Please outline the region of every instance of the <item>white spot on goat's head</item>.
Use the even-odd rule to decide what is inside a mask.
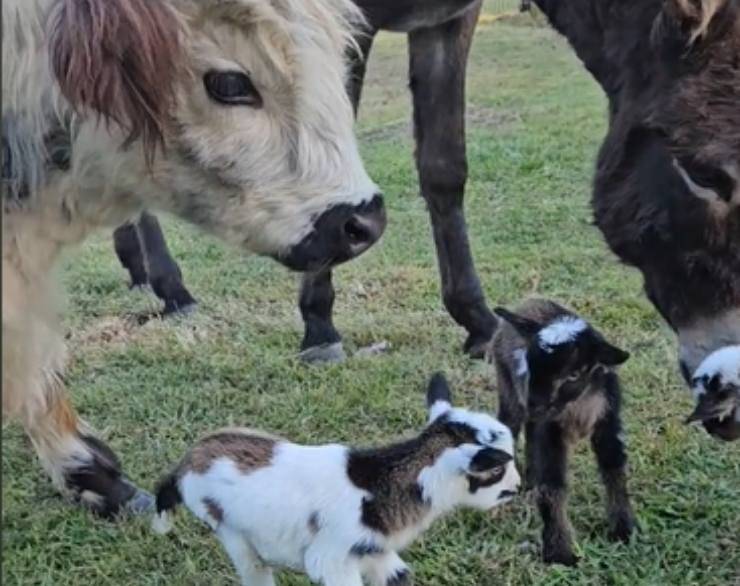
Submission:
[[[697,403],[695,410],[687,419],[687,423],[701,422],[709,433],[723,439],[730,441],[740,438],[740,345],[723,347],[709,355],[701,364],[694,374],[691,381],[693,393]]]
[[[519,489],[520,478],[514,463],[514,443],[510,429],[494,417],[485,413],[452,407],[450,389],[445,379],[440,373],[431,378],[427,393],[427,401],[430,411],[430,423],[450,428],[453,434],[462,434],[466,439],[465,443],[445,449],[433,464],[424,469],[419,478],[424,498],[438,511],[446,511],[461,505],[482,509],[490,509],[511,499]]]
[[[740,389],[740,345],[734,345],[725,347],[717,350],[708,356],[700,365],[695,372],[692,378],[692,388],[694,393],[694,397],[697,399],[707,392],[707,384],[716,377],[720,385],[726,385],[733,384]]]
[[[539,331],[538,336],[538,341],[542,349],[546,351],[552,351],[553,347],[572,342],[576,340],[578,336],[588,329],[588,324],[582,319],[575,316],[563,316],[550,323]]]

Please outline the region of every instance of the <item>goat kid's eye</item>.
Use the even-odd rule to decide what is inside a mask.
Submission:
[[[567,382],[573,382],[578,381],[581,377],[582,376],[580,372],[574,372],[576,373],[571,373],[566,379]]]
[[[504,466],[497,466],[490,470],[490,474],[493,476],[498,476],[503,474],[504,470]]]
[[[210,71],[205,74],[203,79],[205,88],[210,97],[217,102],[229,106],[247,106],[259,109],[263,104],[262,98],[250,79],[246,74],[238,71]]]

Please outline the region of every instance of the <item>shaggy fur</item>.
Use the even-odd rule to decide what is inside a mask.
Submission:
[[[67,400],[61,375],[65,362],[65,347],[58,323],[59,305],[54,271],[60,254],[98,228],[117,226],[148,208],[169,210],[248,251],[284,258],[296,250],[334,254],[310,242],[337,236],[322,234],[318,222],[340,231],[342,222],[363,206],[373,206],[375,239],[382,230],[382,206],[359,158],[353,131],[353,112],[345,91],[345,54],[362,16],[348,0],[7,0],[2,3],[3,31],[3,254],[2,258],[3,414],[23,423],[44,465],[62,492],[110,515],[136,497],[110,450],[90,437]],[[204,79],[215,72],[248,80],[236,89],[252,91],[250,105],[236,106],[217,102]],[[328,264],[333,256],[310,257]],[[363,217],[350,220],[354,231]]]
[[[740,3],[736,0],[537,0],[555,28],[564,34],[610,99],[610,128],[599,153],[593,196],[595,219],[611,249],[625,262],[638,268],[643,274],[646,294],[679,336],[681,366],[688,380],[704,359],[715,350],[740,343],[740,113]]]
[[[433,377],[426,396],[431,422],[416,438],[384,447],[358,450],[339,445],[302,446],[247,430],[220,431],[199,442],[160,484],[157,495],[158,516],[154,520],[155,530],[168,530],[168,512],[181,502],[214,530],[230,556],[245,586],[274,585],[271,567],[286,567],[307,573],[312,580],[327,586],[361,586],[363,576],[374,586],[409,585],[411,572],[397,554],[429,527],[434,520],[460,506],[487,510],[509,500],[517,492],[520,480],[513,461],[513,445],[510,430],[490,416],[452,407],[447,382],[440,375]]]

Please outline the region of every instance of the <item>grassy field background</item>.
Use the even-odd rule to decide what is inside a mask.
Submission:
[[[571,514],[583,559],[577,570],[543,566],[538,557],[540,521],[527,498],[489,515],[461,512],[438,524],[406,554],[420,586],[459,586],[595,584],[737,586],[740,582],[740,446],[712,442],[702,431],[681,425],[691,403],[676,373],[674,341],[642,294],[637,272],[619,265],[590,223],[589,186],[594,156],[604,129],[605,105],[599,90],[555,33],[518,22],[485,20],[478,30],[470,70],[468,219],[478,270],[491,303],[513,303],[531,293],[547,295],[574,306],[635,355],[624,369],[625,415],[632,470],[631,489],[642,530],[629,547],[607,543],[600,483],[586,445],[576,454],[572,474]],[[355,359],[330,367],[305,367],[295,357],[302,329],[296,306],[297,278],[270,261],[246,257],[174,220],[165,222],[170,244],[201,307],[191,318],[138,325],[132,315],[157,306],[152,295],[128,291],[108,234],[87,243],[63,273],[70,295],[68,323],[72,356],[68,379],[78,408],[120,454],[130,476],[149,489],[193,440],[208,430],[233,424],[264,428],[302,442],[384,442],[416,431],[424,424],[423,387],[431,372],[446,370],[463,405],[493,410],[492,371],[459,352],[465,335],[443,311],[427,215],[418,190],[412,155],[405,41],[403,36],[381,35],[373,57],[358,129],[368,169],[386,193],[390,220],[384,241],[361,259],[337,270],[336,320],[349,351],[385,339],[393,349],[381,358]],[[152,534],[144,518],[110,525],[60,501],[44,477],[18,427],[9,424],[3,428],[3,584],[11,585],[78,586],[89,585],[236,584],[233,571],[216,540],[192,516],[179,515],[174,533],[164,538]],[[307,579],[282,573],[278,581],[285,586],[307,586]]]

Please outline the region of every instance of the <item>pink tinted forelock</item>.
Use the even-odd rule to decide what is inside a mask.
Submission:
[[[127,131],[126,145],[141,138],[147,158],[150,163],[158,146],[164,146],[164,126],[174,103],[176,82],[182,59],[180,21],[165,0],[56,0],[49,27],[49,47],[52,69],[64,96],[77,111],[93,111],[108,123],[114,122]]]

